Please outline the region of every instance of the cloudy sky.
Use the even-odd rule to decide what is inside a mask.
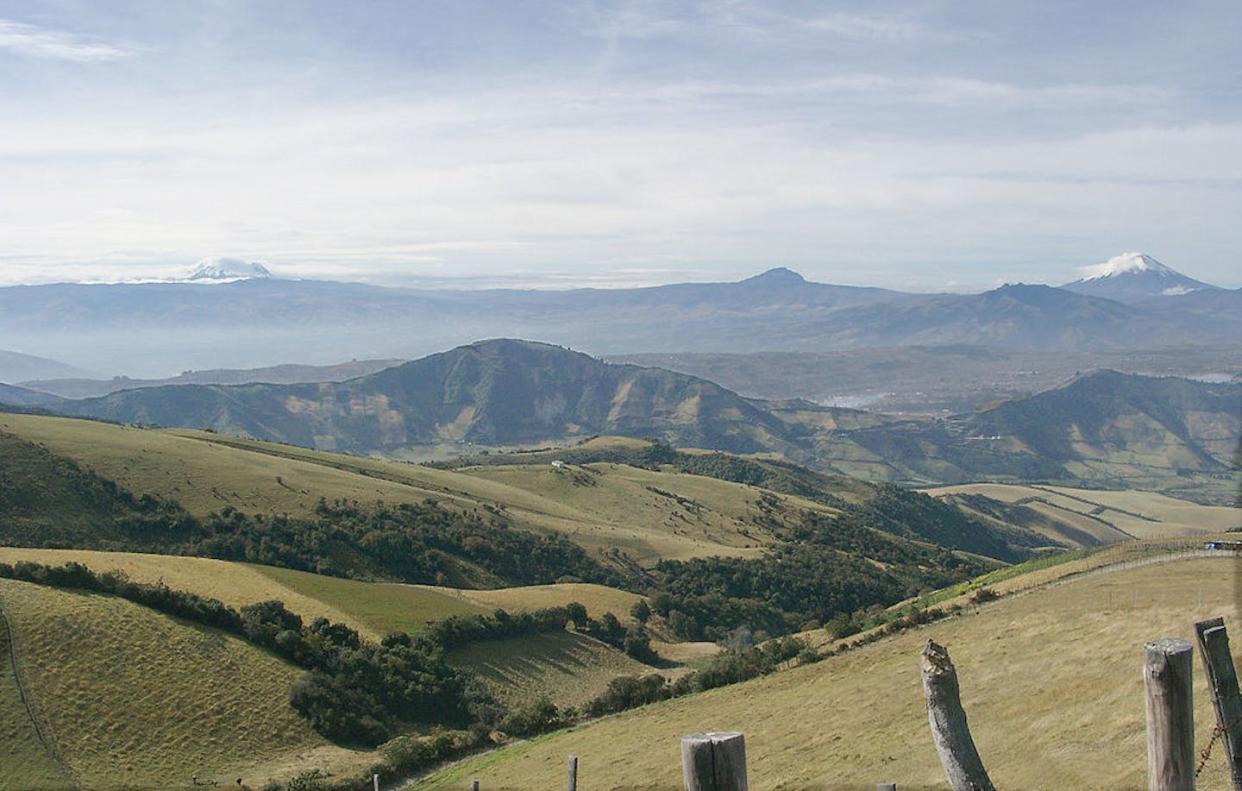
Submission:
[[[1194,277],[1242,287],[1242,6],[1235,1],[1015,2],[629,2],[418,0],[355,2],[191,0],[0,0],[0,282],[140,278],[178,273],[203,256],[233,256],[266,262],[277,274],[398,282],[472,277],[487,283],[605,285],[728,278],[786,264],[817,280],[930,290],[987,288],[1004,281],[1059,282],[1122,251],[1141,250]]]

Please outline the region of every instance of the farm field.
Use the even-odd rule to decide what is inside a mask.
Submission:
[[[333,746],[322,739],[288,705],[289,687],[303,672],[229,635],[173,619],[122,599],[58,590],[10,580],[0,580],[0,605],[11,625],[17,660],[32,708],[65,764],[74,785],[94,789],[168,788],[170,784],[188,784],[192,776],[225,784],[239,777],[255,788],[274,775],[287,776],[294,765],[315,759],[361,769],[367,755]]]
[[[1047,519],[1046,530],[1037,524],[1029,525],[1040,532],[1058,533],[1058,524],[1070,528],[1060,530],[1061,538],[1078,530],[1103,543],[1131,539],[1154,539],[1222,533],[1242,525],[1242,512],[1234,508],[1204,505],[1153,492],[1097,490],[1035,485],[978,483],[925,489],[931,496],[955,498],[960,495],[980,495],[1011,505],[1029,508]]]
[[[414,787],[421,790],[458,788],[475,776],[485,788],[530,789],[545,787],[561,775],[566,754],[579,755],[582,783],[601,788],[677,788],[680,775],[678,740],[684,734],[709,730],[740,730],[746,734],[751,783],[757,788],[873,787],[876,782],[894,780],[903,788],[943,787],[944,779],[928,730],[919,672],[919,650],[929,637],[948,647],[959,670],[964,702],[980,752],[999,788],[1145,788],[1145,741],[1141,667],[1143,642],[1160,637],[1189,637],[1193,621],[1222,614],[1236,634],[1240,629],[1237,587],[1240,560],[1224,557],[1176,561],[1083,577],[981,607],[978,611],[888,638],[823,662],[738,685],[635,710],[466,761],[433,774]],[[1214,722],[1201,673],[1196,669],[1196,723],[1198,744],[1205,744]],[[1225,766],[1218,756],[1200,779],[1203,788],[1225,787]],[[1235,656],[1242,656],[1242,640],[1234,639]]]

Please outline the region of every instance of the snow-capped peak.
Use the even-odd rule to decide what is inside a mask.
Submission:
[[[230,281],[272,277],[270,272],[262,263],[234,258],[222,257],[200,259],[186,279],[190,281]]]
[[[1105,262],[1083,269],[1083,280],[1094,280],[1132,273],[1147,272],[1153,272],[1165,275],[1176,274],[1173,270],[1147,254],[1136,252],[1128,252],[1114,257]]]

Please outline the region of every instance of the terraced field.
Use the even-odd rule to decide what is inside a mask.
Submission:
[[[240,777],[255,788],[272,776],[285,775],[298,764],[328,761],[336,766],[361,768],[367,756],[325,743],[288,705],[288,688],[303,672],[223,632],[184,623],[118,598],[63,591],[10,580],[0,580],[0,605],[9,621],[25,691],[43,731],[63,761],[74,785],[96,789],[161,789],[188,784],[193,776],[225,784]]]
[[[1157,637],[1188,637],[1194,620],[1223,614],[1234,632],[1242,630],[1237,587],[1242,560],[1222,558],[1178,561],[1083,577],[990,604],[972,613],[889,638],[824,661],[735,686],[649,706],[471,759],[433,774],[414,786],[421,791],[462,788],[473,776],[492,789],[540,789],[559,781],[566,754],[579,755],[581,783],[591,788],[676,788],[680,778],[679,737],[706,730],[740,730],[746,734],[751,785],[766,788],[866,788],[893,779],[902,788],[941,788],[945,780],[929,735],[919,672],[919,649],[929,637],[949,647],[959,671],[964,702],[980,752],[999,788],[1137,788],[1146,787],[1142,643]],[[1195,713],[1198,744],[1206,744],[1213,720],[1202,676],[1196,669]],[[1225,763],[1217,756],[1199,780],[1202,788],[1225,788]],[[1242,639],[1234,638],[1235,661],[1242,657]]]

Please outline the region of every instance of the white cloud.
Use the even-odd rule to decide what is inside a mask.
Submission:
[[[6,50],[23,56],[80,62],[94,62],[118,60],[133,56],[133,50],[111,43],[101,41],[71,33],[4,19],[0,19],[0,50]]]

